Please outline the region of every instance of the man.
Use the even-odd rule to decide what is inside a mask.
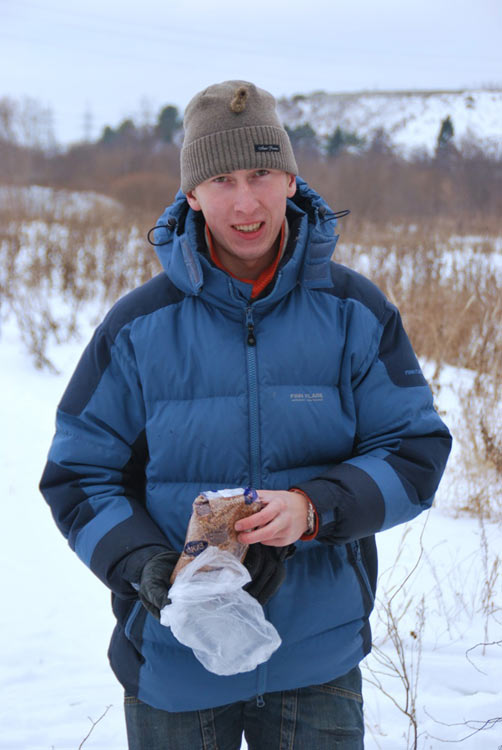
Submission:
[[[374,534],[415,516],[430,506],[450,449],[450,435],[433,408],[432,397],[395,309],[371,282],[330,260],[336,243],[334,213],[299,177],[289,138],[277,118],[273,96],[248,82],[227,80],[196,95],[186,109],[181,164],[181,191],[157,223],[156,244],[164,272],[117,303],[94,334],[60,404],[55,437],[41,486],[57,522],[73,548],[111,590],[117,623],[108,652],[112,667],[125,689],[126,717],[130,750],[168,748],[239,748],[243,730],[250,748],[363,748],[363,725],[360,662],[370,649],[369,615],[373,605],[377,573]],[[246,563],[253,578],[249,587],[282,637],[281,648],[255,670],[224,678],[209,672],[158,621],[159,610],[168,602],[169,576],[182,548],[194,498],[202,489],[257,487],[265,508],[235,526],[250,547]]]

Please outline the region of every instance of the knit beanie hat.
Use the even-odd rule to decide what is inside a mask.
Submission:
[[[181,189],[185,194],[210,177],[240,169],[276,169],[297,175],[298,169],[288,135],[278,119],[275,98],[269,93],[246,81],[232,80],[211,86],[194,96],[187,106],[184,117],[184,138],[181,154]]]

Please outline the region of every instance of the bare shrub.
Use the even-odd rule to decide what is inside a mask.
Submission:
[[[54,156],[47,165],[45,184],[73,190],[97,190],[120,200],[127,209],[133,212],[140,222],[144,222],[144,216],[158,213],[161,208],[171,202],[179,186],[179,150],[172,144],[159,144],[147,139],[130,141],[120,147],[108,147],[103,144],[81,144]]]
[[[139,215],[140,220],[143,215],[147,214],[152,216],[159,212],[161,208],[171,202],[178,188],[178,180],[167,175],[147,172],[139,172],[134,174],[118,177],[110,183],[108,193],[122,203],[133,208],[135,215]]]
[[[441,745],[429,742],[459,743],[476,733],[485,732],[499,722],[500,718],[483,717],[479,707],[474,710],[478,715],[476,719],[464,721],[466,706],[453,707],[449,715],[458,721],[447,723],[439,713],[436,704],[425,705],[420,691],[421,679],[430,680],[434,663],[443,663],[445,655],[458,661],[458,644],[465,644],[465,676],[478,672],[478,685],[491,685],[489,670],[495,665],[484,657],[486,650],[502,644],[496,638],[500,631],[502,606],[500,590],[501,563],[498,548],[492,544],[497,537],[497,527],[480,519],[479,547],[474,534],[461,545],[454,545],[431,532],[426,519],[405,525],[403,532],[394,528],[384,548],[383,537],[379,537],[381,559],[385,564],[380,573],[378,594],[372,619],[373,649],[362,665],[365,682],[376,690],[368,690],[366,700],[367,727],[379,747],[379,735],[387,735],[389,728],[380,727],[373,710],[382,697],[395,707],[393,729],[402,736],[402,747],[410,750]]]
[[[91,724],[91,728],[83,739],[78,746],[78,750],[82,750],[83,747],[100,721],[102,721],[108,712],[112,705],[107,705],[103,713],[101,714],[97,720],[94,720],[90,717],[88,717]]]
[[[55,142],[53,130],[53,117],[51,109],[34,99],[28,97],[18,100],[3,96],[0,100],[0,140],[14,144],[31,148],[50,149],[54,148]]]
[[[353,212],[347,225],[356,227],[369,222],[379,227],[392,223],[416,223],[427,232],[438,219],[450,221],[458,233],[473,233],[488,226],[501,228],[499,218],[502,213],[502,171],[500,158],[487,156],[471,145],[465,153],[457,152],[456,157],[445,162],[418,155],[412,160],[402,159],[392,152],[371,150],[358,154],[345,153],[332,159],[311,158],[299,160],[301,175],[324,196],[334,209],[347,208]]]
[[[406,718],[405,741],[407,750],[418,750],[419,720],[417,704],[423,636],[425,624],[426,612],[424,595],[417,597],[410,587],[410,583],[419,569],[423,554],[422,540],[425,526],[423,526],[415,563],[409,568],[405,565],[405,572],[402,578],[396,577],[396,572],[402,569],[402,557],[405,553],[405,543],[409,528],[404,532],[391,569],[384,572],[379,581],[380,592],[377,598],[374,614],[378,621],[378,634],[373,643],[371,653],[364,663],[365,680],[376,687]]]

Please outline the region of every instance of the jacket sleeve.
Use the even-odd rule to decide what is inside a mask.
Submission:
[[[409,520],[431,505],[451,448],[451,435],[434,409],[432,396],[403,327],[398,310],[386,301],[377,326],[366,323],[351,340],[348,355],[352,362],[352,401],[356,416],[357,432],[352,457],[333,466],[321,476],[296,485],[311,498],[317,514],[318,531],[316,537],[320,541],[340,544],[363,538]]]
[[[134,583],[138,581],[143,564],[157,551],[171,545],[145,509],[145,470],[148,454],[145,432],[145,410],[139,377],[127,327],[122,327],[113,338],[105,321],[98,329],[83,355],[58,407],[55,434],[41,481],[40,488],[61,531],[68,540],[71,547],[102,581],[121,597],[135,597]]]

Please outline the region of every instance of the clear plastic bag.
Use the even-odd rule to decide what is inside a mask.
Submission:
[[[160,622],[164,625],[170,627],[176,639],[192,649],[196,657],[206,669],[219,675],[229,675],[252,670],[259,664],[266,661],[281,644],[281,639],[273,625],[265,619],[263,609],[259,602],[241,588],[251,580],[249,573],[242,563],[230,553],[210,545],[179,573],[169,592],[171,603],[162,609]]]

